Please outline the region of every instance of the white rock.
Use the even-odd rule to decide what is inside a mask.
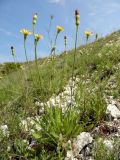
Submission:
[[[22,128],[23,129],[26,131],[30,130],[28,128],[28,124],[27,120],[22,120],[20,124],[20,125]]]
[[[46,101],[48,102],[46,103],[49,108],[51,106],[50,101]]]
[[[80,154],[78,153],[87,145],[91,143],[92,143],[93,139],[90,134],[91,133],[86,132],[82,132],[78,137],[77,135],[76,148],[76,152],[75,150],[76,154]]]
[[[89,157],[89,159],[87,160],[94,160],[94,158],[93,157]]]
[[[41,105],[40,102],[36,101],[35,104],[36,106],[40,106]]]
[[[8,126],[6,125],[1,125],[0,128],[0,130],[3,136],[5,136],[9,137],[9,135]]]
[[[65,157],[69,158],[73,158],[74,157],[73,154],[72,150],[68,150],[67,152],[67,156]]]
[[[108,114],[112,114],[110,115],[114,118],[120,118],[120,111],[116,106],[116,105],[109,104],[107,107],[106,113]]]
[[[112,141],[108,140],[104,140],[104,142],[103,143],[108,150],[113,150],[113,145]]]
[[[11,148],[11,146],[8,146],[7,148],[7,152],[10,152]]]
[[[116,104],[116,101],[115,100],[111,100],[111,104],[114,105]]]
[[[30,125],[34,125],[35,123],[34,119],[31,117],[27,117],[26,121],[27,119],[27,124]]]
[[[75,81],[78,82],[80,82],[80,79],[77,77]]]
[[[35,131],[34,129],[30,129],[29,133],[32,135]]]
[[[120,110],[120,102],[116,102],[116,104],[119,110]]]
[[[42,129],[40,125],[36,123],[35,128],[37,129],[35,130],[41,131],[41,129]]]
[[[54,106],[56,105],[55,100],[53,97],[51,100],[50,98],[50,103],[53,107]]]
[[[43,107],[44,107],[44,103],[40,103],[40,106]]]
[[[41,119],[41,117],[40,116],[36,116],[33,118],[37,121],[40,121]]]

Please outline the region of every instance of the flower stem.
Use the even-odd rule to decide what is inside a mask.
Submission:
[[[24,37],[24,47],[25,55],[27,63],[29,63],[28,60],[26,49],[26,39]]]
[[[56,47],[56,44],[58,36],[58,31],[55,38],[54,46]],[[55,48],[54,52],[54,56],[55,56],[56,48]]]
[[[13,57],[14,63],[17,71],[18,68],[15,58],[14,54],[12,57]]]
[[[65,45],[65,55],[67,52],[67,45]]]
[[[78,32],[78,24],[76,27],[76,31],[75,44],[75,48],[73,60],[72,73],[72,80],[71,93],[71,100],[72,102],[73,89],[74,86],[73,85],[74,74],[75,66],[75,61],[77,50],[77,46]]]
[[[50,56],[54,55],[55,56],[56,45],[58,34],[58,32],[57,32],[54,43],[53,47],[51,49]],[[53,52],[54,52],[54,53],[53,54]]]
[[[37,50],[37,41],[35,40],[35,36],[34,27],[35,27],[33,23],[33,29],[32,27],[34,39],[34,50],[35,58],[35,62],[38,74],[39,82],[41,85],[41,80],[39,70],[38,63]]]
[[[35,47],[35,61],[38,74],[39,82],[41,85],[41,80],[39,70],[37,57],[37,43],[36,42],[34,43]]]
[[[27,55],[26,46],[26,38],[24,38],[24,48],[26,61],[28,65],[29,68],[29,63]],[[31,78],[32,78],[32,75],[30,67],[29,69]]]

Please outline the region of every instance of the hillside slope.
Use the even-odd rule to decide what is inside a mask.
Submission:
[[[1,135],[0,139],[1,139],[0,147],[1,159],[9,159],[9,157],[16,159],[41,159],[65,159],[90,159],[90,158],[102,160],[114,159],[116,160],[120,158],[120,145],[115,143],[119,140],[120,132],[120,120],[119,122],[120,114],[120,73],[120,31],[117,31],[108,36],[90,44],[78,48],[76,56],[74,75],[74,80],[71,81],[74,50],[69,51],[67,54],[63,53],[61,55],[51,59],[50,57],[45,59],[39,63],[39,75],[34,64],[25,65],[13,72],[4,77],[0,81],[0,105],[1,109],[0,114]],[[112,142],[107,140],[113,140],[116,146],[111,149]],[[80,144],[85,135],[87,143],[84,142]],[[115,108],[116,106],[117,115],[111,108]],[[88,147],[89,153],[91,155],[87,155],[86,146]],[[104,144],[105,142],[109,148],[105,148]],[[74,92],[71,96],[71,87]],[[111,152],[106,154],[106,150]],[[98,142],[97,149],[96,147],[97,141]],[[100,142],[99,138],[103,139]],[[74,148],[75,145],[78,151]],[[94,140],[96,143],[92,144]],[[93,146],[88,146],[88,144]]]

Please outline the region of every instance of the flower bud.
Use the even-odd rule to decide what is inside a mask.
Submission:
[[[67,45],[68,41],[67,40],[67,36],[64,36],[64,41],[65,47]]]
[[[49,17],[52,19],[55,17],[52,15]]]
[[[79,26],[80,22],[80,14],[79,10],[75,10],[75,20],[76,26]]]
[[[37,14],[36,12],[33,16],[33,25],[35,25],[37,21]]]
[[[12,45],[11,48],[12,56],[14,56],[14,47]]]
[[[96,32],[95,39],[98,40],[99,34],[98,36],[98,32],[97,34]]]

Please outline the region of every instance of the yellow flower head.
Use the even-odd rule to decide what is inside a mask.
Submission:
[[[0,79],[4,78],[0,76]]]
[[[57,29],[57,33],[61,33],[59,32],[64,31],[64,28],[62,26],[57,26],[56,29]]]
[[[91,36],[93,33],[90,31],[85,31],[85,35],[87,36]]]
[[[84,33],[87,39],[88,41],[88,39],[93,33],[90,31],[85,31]]]
[[[43,35],[39,34],[35,34],[35,40],[38,41],[42,39],[43,39]]]
[[[32,34],[32,32],[30,32],[30,31],[26,29],[22,29],[21,31],[20,29],[20,34],[21,32],[24,36],[25,39],[27,36]]]

